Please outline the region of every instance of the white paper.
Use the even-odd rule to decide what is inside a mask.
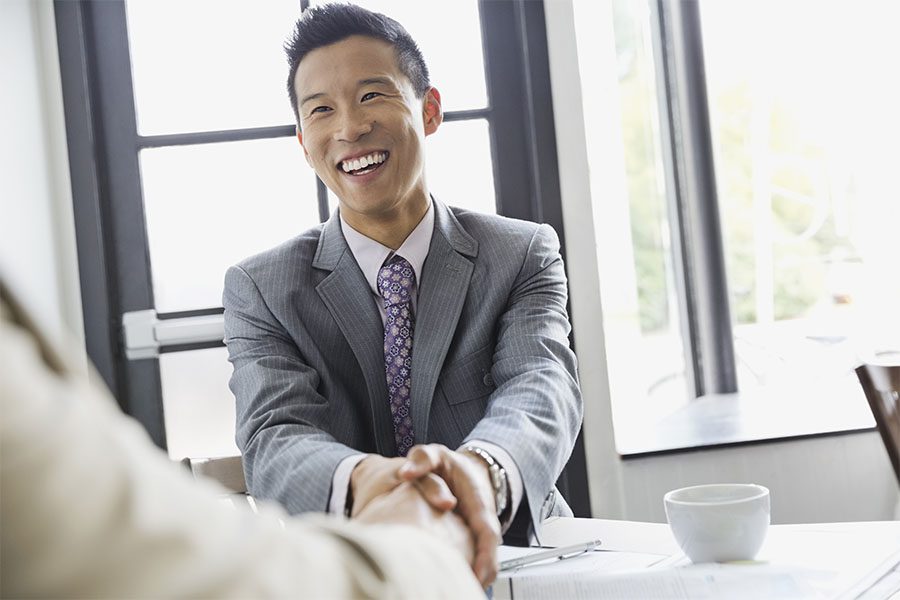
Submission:
[[[612,552],[596,550],[561,560],[554,560],[522,566],[514,570],[501,572],[492,590],[492,599],[497,600],[508,600],[512,598],[511,588],[515,590],[515,598],[518,600],[523,586],[518,580],[525,578],[529,583],[523,585],[529,589],[532,581],[548,581],[559,578],[584,579],[600,573],[631,572],[651,567],[670,558],[663,555],[622,552]],[[544,550],[544,548],[524,548],[501,546],[498,553],[500,561],[506,560]]]
[[[572,545],[595,539],[601,539],[601,550],[669,555],[681,552],[667,524],[596,519],[554,517],[543,522],[540,540],[543,546],[556,547]]]
[[[626,573],[600,574],[578,577],[555,575],[551,576],[520,578],[512,581],[515,600],[557,600],[561,598],[572,600],[603,598],[655,600],[699,600],[724,598],[739,600],[817,598],[822,596],[808,583],[809,575],[800,575],[785,569],[766,566],[742,567],[726,565],[710,565],[699,567],[682,567]]]
[[[661,555],[625,552],[612,552],[596,550],[561,560],[557,559],[521,566],[509,571],[502,572],[499,576],[509,578],[557,575],[567,576],[578,574],[594,574],[607,572],[634,570],[650,567],[669,557]],[[501,561],[545,550],[544,548],[514,548],[502,547],[499,553]]]

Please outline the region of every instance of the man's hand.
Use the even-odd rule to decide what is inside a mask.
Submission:
[[[391,492],[405,480],[398,477],[398,471],[408,461],[403,458],[388,458],[377,455],[369,455],[353,469],[350,479],[350,492],[352,496],[351,518],[355,518],[373,499]],[[435,509],[442,512],[450,511],[456,506],[457,501],[445,482],[439,476],[426,472],[414,481],[414,485],[427,502]]]
[[[406,481],[418,480],[429,474],[437,475],[445,481],[458,503],[457,512],[462,516],[475,539],[475,552],[473,571],[484,587],[495,581],[498,571],[497,548],[501,540],[501,529],[496,513],[495,502],[487,465],[479,457],[466,453],[453,451],[440,444],[414,446],[409,452],[405,463],[396,474],[399,478]]]
[[[373,498],[357,513],[356,520],[365,523],[397,524],[414,526],[429,532],[445,541],[462,553],[465,559],[471,564],[474,552],[474,540],[462,519],[454,513],[436,509],[425,499],[416,486],[411,483],[403,483],[389,492]]]

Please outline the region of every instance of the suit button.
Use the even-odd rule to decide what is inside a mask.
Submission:
[[[490,372],[485,372],[483,378],[483,383],[486,387],[490,387],[494,385],[493,379]]]

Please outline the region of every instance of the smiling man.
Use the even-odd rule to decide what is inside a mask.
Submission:
[[[507,530],[507,541],[526,541],[548,515],[572,515],[553,485],[571,453],[583,410],[574,356],[568,344],[567,289],[557,236],[551,227],[449,207],[430,193],[425,176],[426,137],[437,133],[442,123],[441,95],[429,82],[428,69],[416,44],[397,21],[355,6],[340,4],[305,10],[286,48],[290,66],[288,89],[297,120],[297,136],[309,164],[338,198],[339,208],[326,223],[228,270],[224,300],[227,345],[234,370],[230,386],[237,399],[237,442],[242,451],[249,489],[256,496],[278,499],[290,512],[325,511],[355,516],[371,499],[410,479],[436,508],[457,510],[468,524],[476,540],[475,574],[486,584],[494,578],[499,531]],[[442,476],[455,496],[455,504],[428,486],[428,472]]]

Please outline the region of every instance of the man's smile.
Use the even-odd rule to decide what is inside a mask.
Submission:
[[[345,173],[354,176],[364,175],[376,171],[388,158],[390,153],[386,151],[374,151],[366,154],[341,160],[336,166]]]

